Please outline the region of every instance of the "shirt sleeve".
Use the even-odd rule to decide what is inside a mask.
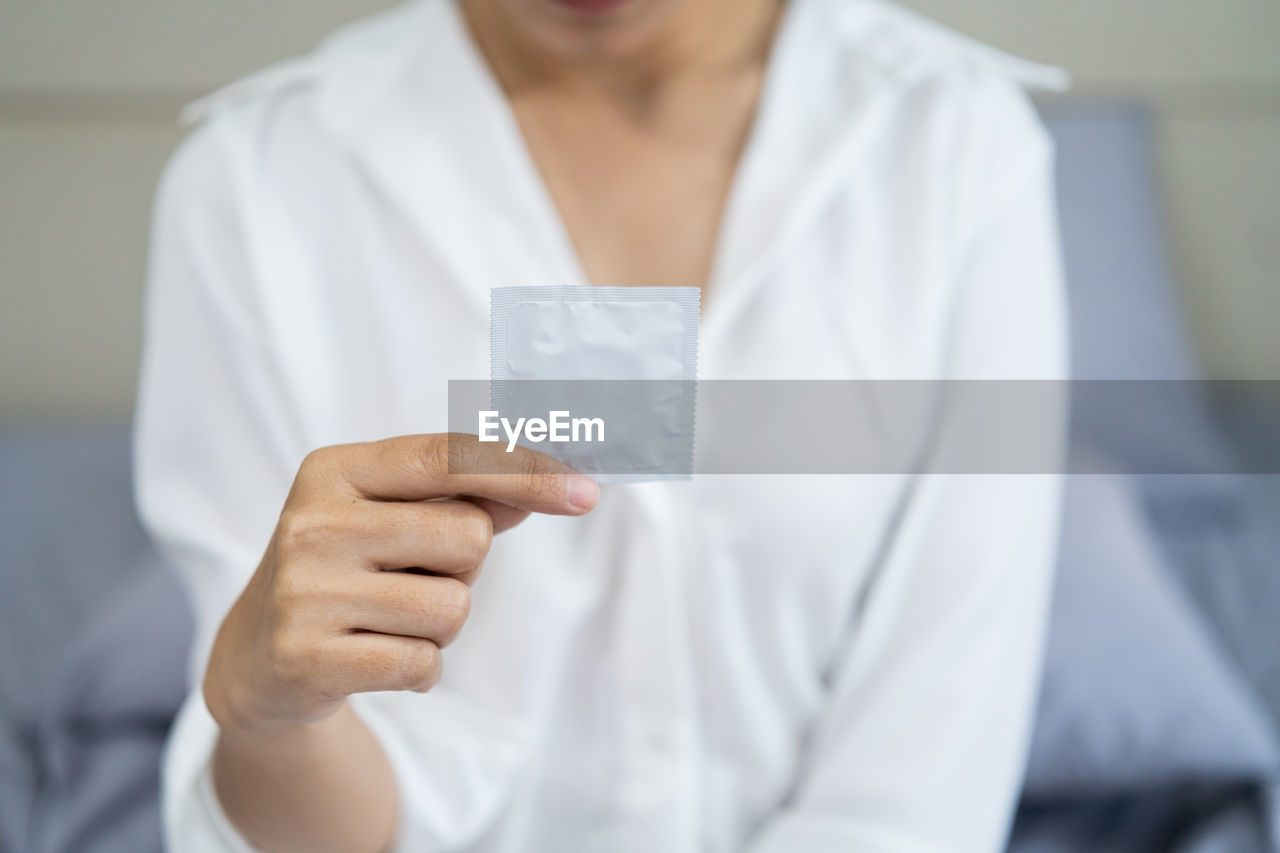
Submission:
[[[1047,380],[1037,398],[1058,407],[1045,447],[1050,456],[1036,475],[923,474],[906,489],[882,559],[851,622],[850,641],[833,678],[829,700],[809,740],[806,762],[787,806],[764,825],[747,849],[752,853],[863,851],[890,853],[982,853],[1003,850],[1024,769],[1040,675],[1059,519],[1060,477],[1055,474],[1062,450],[1062,378],[1066,371],[1065,316],[1053,186],[1051,145],[1026,107],[1014,157],[1000,178],[981,182],[990,201],[964,228],[956,250],[956,295],[947,371],[952,378]]]
[[[181,146],[162,178],[154,208],[146,313],[146,331],[135,426],[135,488],[141,518],[170,565],[182,576],[196,619],[190,670],[191,681],[199,686],[214,635],[224,616],[257,565],[291,482],[293,471],[304,452],[263,334],[261,313],[255,308],[246,217],[230,144],[216,122],[202,128]],[[218,731],[196,686],[180,712],[167,746],[163,783],[166,848],[175,851],[244,851],[250,848],[222,816],[204,773]]]

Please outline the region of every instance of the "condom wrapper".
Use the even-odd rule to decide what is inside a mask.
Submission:
[[[507,446],[525,446],[554,457],[604,483],[688,478],[693,462],[700,295],[697,287],[499,287],[491,291],[491,363],[489,411],[477,414],[482,441],[497,438]]]

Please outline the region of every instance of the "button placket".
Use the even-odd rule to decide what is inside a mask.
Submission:
[[[624,840],[629,849],[693,850],[696,846],[696,729],[683,589],[683,569],[677,549],[677,527],[672,522],[670,503],[681,484],[653,484],[626,488],[637,533],[620,574],[619,659],[622,695],[620,727],[623,771],[618,793],[627,824],[634,827]]]

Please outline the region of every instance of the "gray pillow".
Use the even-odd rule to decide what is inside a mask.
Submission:
[[[1098,381],[1077,385],[1072,402],[1072,443],[1084,453],[1105,456],[1121,470],[1136,473],[1223,475],[1235,470],[1235,462],[1220,439],[1181,316],[1162,227],[1151,140],[1151,124],[1145,110],[1132,105],[1066,102],[1042,106],[1042,116],[1057,145],[1057,185],[1070,314],[1073,379],[1124,381],[1117,386]],[[1151,498],[1201,502],[1207,497],[1230,497],[1235,485],[1228,477],[1150,479],[1143,487]]]
[[[130,482],[129,430],[125,427],[88,429],[0,430],[0,543],[0,647],[8,653],[0,654],[0,715],[6,723],[29,724],[40,716],[42,698],[57,687],[56,680],[72,646],[87,625],[101,613],[103,603],[142,571],[152,551],[135,513]]]
[[[82,429],[0,430],[0,540],[5,543],[0,571],[0,648],[16,653],[0,654],[0,722],[27,727],[58,725],[73,718],[160,717],[172,715],[181,699],[185,650],[191,629],[187,603],[177,579],[159,561],[135,514],[131,484],[130,435],[126,426]]]
[[[72,641],[44,700],[42,727],[73,726],[87,723],[95,726],[152,721],[169,722],[186,696],[187,660],[193,621],[187,599],[177,576],[151,554],[142,567],[102,602],[98,611]]]
[[[131,491],[128,429],[114,428],[32,431],[0,430],[0,539],[4,544],[0,582],[0,851],[102,850],[157,851],[161,848],[157,793],[160,755],[168,723],[182,697],[190,619],[181,588],[171,573],[159,566],[135,515]]]
[[[1042,693],[1026,782],[1028,796],[1067,795],[1196,781],[1266,778],[1280,768],[1280,749],[1270,722],[1257,697],[1239,675],[1180,588],[1168,579],[1128,479],[1096,474],[1068,478],[1061,551]]]

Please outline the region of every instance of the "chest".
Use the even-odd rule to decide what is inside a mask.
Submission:
[[[513,108],[527,148],[590,283],[597,285],[701,286],[706,283],[713,265],[720,225],[754,110],[760,80],[753,76],[711,82],[646,106],[599,102],[569,102],[559,97],[534,95],[513,100]]]

